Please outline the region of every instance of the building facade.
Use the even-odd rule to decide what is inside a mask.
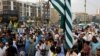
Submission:
[[[100,14],[95,14],[97,15],[94,15],[93,19],[92,20],[92,21],[100,24]]]
[[[36,4],[33,3],[28,3],[28,2],[21,2],[16,0],[0,0],[0,15],[1,17],[0,18],[2,18],[3,17],[3,21],[4,19],[9,19],[5,21],[9,21],[10,19],[9,18],[12,18],[12,19],[16,18],[18,20],[20,21],[26,20],[26,19],[31,18],[31,19],[35,19],[35,16],[36,16]],[[6,18],[4,18],[3,16],[6,16]],[[15,17],[15,16],[17,16]],[[17,17],[17,18],[16,17]]]
[[[36,4],[32,3],[27,3],[29,2],[26,3],[22,2],[18,2],[19,6],[18,9],[19,7],[18,11],[19,9],[19,14],[20,18],[22,21],[25,20],[30,19],[28,18],[35,19],[36,17]]]
[[[50,17],[51,13],[50,15],[50,4],[48,2],[44,1],[37,3],[23,2],[15,0],[0,0],[0,17],[1,19],[5,20],[4,19],[8,19],[4,22],[8,21],[8,23],[11,19],[14,20],[12,19],[17,19],[19,21],[25,21],[29,19],[33,19],[31,20],[37,19],[37,17],[41,19],[40,20],[44,23],[48,23],[50,19],[51,15]],[[3,18],[2,17],[2,16],[6,16],[6,18],[3,17]]]
[[[92,18],[92,16],[86,13],[74,13],[72,19],[73,17],[73,23],[87,23],[91,22]]]
[[[96,14],[100,14],[100,8],[98,8]]]
[[[16,2],[16,0],[0,0],[0,19],[2,23],[6,22],[4,23],[9,23],[10,20],[14,21],[18,21],[18,7],[17,9],[18,6]]]
[[[41,19],[41,20],[44,24],[49,22],[49,21],[51,17],[51,13],[50,6],[49,2],[43,1],[41,1],[35,4],[37,4],[36,8],[37,6],[36,10],[37,8],[37,17]]]

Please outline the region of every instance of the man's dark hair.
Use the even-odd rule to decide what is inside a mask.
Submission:
[[[55,53],[55,46],[53,44],[50,48],[51,52]]]
[[[13,45],[13,41],[9,41],[8,43],[10,47],[11,46]]]
[[[59,47],[56,47],[56,52],[58,55],[61,51],[61,47],[57,46]]]
[[[97,43],[98,41],[96,38],[96,36],[93,36],[92,41],[92,42]]]

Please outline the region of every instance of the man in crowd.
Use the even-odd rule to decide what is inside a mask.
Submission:
[[[0,56],[5,56],[5,52],[6,48],[4,47],[4,43],[2,42],[2,38],[0,38]]]
[[[6,56],[18,56],[17,49],[13,46],[13,42],[11,41],[9,41],[8,44],[9,47],[6,49]]]

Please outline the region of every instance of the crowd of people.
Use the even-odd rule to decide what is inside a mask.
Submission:
[[[74,44],[73,49],[77,50],[77,52],[75,51],[78,55],[79,56],[100,56],[100,51],[99,53],[100,49],[100,26],[98,25],[90,24],[92,25],[88,25],[84,28],[79,28],[75,27],[73,31],[74,40]]]
[[[37,28],[33,27],[27,28],[23,27],[15,28],[17,29],[13,31],[13,30],[6,27],[2,28],[0,28],[0,56],[100,56],[100,27],[98,27],[95,25],[88,25],[87,27],[83,28],[73,27],[73,39],[74,37],[73,43],[73,47],[70,49],[66,48],[66,43],[65,45],[66,40],[65,42],[64,38],[65,40],[63,30],[56,26],[52,26],[49,28],[42,26]]]
[[[35,28],[33,27],[30,28],[26,27],[28,28],[22,27],[20,27],[15,30],[14,30],[11,28],[3,27],[5,28],[0,28],[1,32],[0,30],[0,49],[1,47],[0,52],[1,50],[0,56],[6,56],[4,55],[9,56],[50,56],[54,54],[51,52],[51,50],[56,53],[54,53],[55,56],[58,50],[60,53],[61,49],[60,47],[62,47],[63,50],[63,42],[61,41],[62,37],[61,36],[63,35],[59,35],[59,33],[57,27],[53,27],[49,29],[50,28],[42,27]],[[65,54],[59,54],[61,56]],[[57,47],[57,49],[54,48]],[[48,54],[50,53],[51,55]]]

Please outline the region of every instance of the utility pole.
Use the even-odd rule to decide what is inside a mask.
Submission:
[[[86,9],[87,3],[86,5],[87,1],[85,0],[84,8],[85,10],[85,14],[86,12],[86,11],[87,7]]]
[[[87,14],[86,8],[87,10],[86,6],[87,8],[87,2],[88,1],[84,0],[85,4],[84,2],[84,13],[85,11],[84,17],[85,25],[87,22],[85,21],[87,21],[86,17],[87,19],[86,14],[87,16],[86,12]]]

